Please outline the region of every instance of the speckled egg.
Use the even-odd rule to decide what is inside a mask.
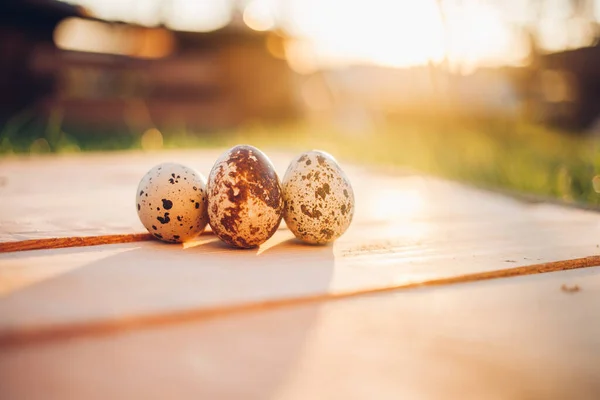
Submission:
[[[283,179],[282,186],[285,203],[284,212],[284,218],[288,227],[298,239],[311,244],[324,244],[335,240],[345,232],[351,223],[354,211],[354,194],[350,182],[334,158],[327,153],[321,151],[313,150],[300,155],[291,162]]]
[[[207,186],[209,223],[214,233],[222,240],[230,245],[241,248],[249,248],[257,246],[263,243],[275,233],[282,219],[283,201],[280,182],[271,162],[266,155],[256,148],[248,145],[240,145],[232,148],[221,155],[215,163],[209,175]]]
[[[208,222],[207,207],[206,182],[204,176],[191,168],[175,163],[163,163],[152,168],[140,181],[136,195],[137,211],[141,222],[152,235],[161,240],[174,243],[184,242],[195,237],[204,230]]]

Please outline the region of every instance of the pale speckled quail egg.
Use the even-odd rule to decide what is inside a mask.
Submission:
[[[285,203],[284,210],[284,219],[288,227],[298,239],[311,244],[324,244],[335,240],[345,232],[351,223],[354,211],[354,194],[350,182],[334,158],[327,153],[321,151],[313,150],[301,154],[291,162],[282,181],[282,186]]]
[[[204,230],[208,222],[207,209],[206,180],[202,174],[186,166],[174,163],[163,163],[149,170],[139,183],[136,195],[137,211],[141,222],[152,235],[161,240],[173,243],[184,242],[195,237]]]
[[[271,162],[266,155],[256,148],[248,145],[240,145],[232,148],[221,155],[215,163],[209,175],[207,186],[209,223],[214,233],[222,240],[232,246],[243,248],[249,248],[259,246],[273,235],[280,224],[282,218],[283,204],[280,182]]]

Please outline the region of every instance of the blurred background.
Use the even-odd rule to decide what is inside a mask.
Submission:
[[[600,205],[600,0],[181,0],[4,0],[0,6],[0,155],[135,149],[154,151],[166,148],[216,147],[242,142],[291,150],[319,147],[352,162],[407,167],[487,187],[553,197],[569,202]]]

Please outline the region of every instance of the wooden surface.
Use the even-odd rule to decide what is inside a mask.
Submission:
[[[194,168],[206,176],[221,151],[217,150],[205,151],[188,151],[145,153],[138,152],[37,157],[12,157],[0,158],[0,242],[61,237],[140,233],[144,231],[135,211],[135,191],[142,176],[152,167],[161,162],[179,162]],[[408,174],[372,172],[368,169],[342,164],[352,181],[356,194],[356,206],[355,222],[388,226],[414,238],[426,235],[425,230],[431,226],[453,229],[452,235],[474,224],[494,235],[511,236],[512,223],[531,225],[550,221],[558,227],[599,220],[596,214],[578,210],[562,208],[550,205],[525,203],[441,180]],[[294,153],[267,152],[281,177]],[[502,226],[490,230],[500,222]]]
[[[198,169],[206,176],[219,152],[141,153],[87,154],[83,155],[9,158],[0,159],[0,242],[57,237],[102,235],[140,232],[144,230],[135,212],[135,191],[142,176],[153,166],[162,162],[179,162]]]
[[[175,397],[284,399],[309,398],[438,398],[446,392],[451,398],[537,398],[592,397],[599,393],[600,363],[590,361],[600,353],[599,326],[594,322],[599,306],[600,274],[594,265],[600,265],[600,213],[539,203],[527,203],[432,178],[345,166],[356,191],[356,215],[350,230],[331,246],[320,247],[301,245],[283,225],[274,237],[257,250],[234,250],[225,246],[209,232],[187,245],[169,245],[151,241],[14,252],[23,242],[75,236],[103,242],[99,235],[143,234],[134,206],[134,190],[145,171],[161,161],[179,161],[207,174],[220,151],[155,152],[0,160],[0,244],[8,251],[0,254],[0,388],[7,388],[8,398],[92,398],[164,398],[168,389]],[[278,171],[283,172],[293,154],[269,153]],[[24,373],[35,374],[37,384],[29,384]],[[487,279],[532,273],[536,275],[491,280]],[[414,284],[437,286],[407,291]],[[144,386],[145,377],[164,377]],[[456,285],[448,284],[472,280],[483,281]],[[538,274],[572,268],[578,270]],[[375,296],[364,293],[386,291]]]
[[[67,340],[4,348],[0,354],[0,373],[4,398],[13,399],[133,399],[193,398],[208,399],[380,399],[597,399],[600,392],[599,368],[600,344],[600,268],[496,280],[436,288],[427,288],[388,294],[229,315],[148,329],[73,338]],[[566,292],[560,288],[565,284],[581,288],[576,292]]]
[[[330,248],[299,245],[288,231],[280,231],[269,243],[258,250],[231,250],[212,235],[201,240],[197,246],[185,249],[154,242],[5,254],[1,255],[0,279],[4,284],[0,307],[0,344],[5,337],[68,330],[88,330],[85,326],[143,324],[145,320],[189,313],[202,314],[288,300],[318,297],[323,298],[388,288],[487,271],[497,271],[523,265],[558,259],[563,255],[583,256],[586,250],[595,251],[595,244],[566,250],[558,246],[546,256],[542,256],[544,242],[513,244],[511,255],[519,260],[509,260],[507,254],[498,253],[501,242],[490,240],[480,255],[475,255],[476,247],[461,250],[458,240],[446,245],[436,244],[417,253],[414,248],[368,257],[363,252],[353,253],[356,243],[340,241]]]

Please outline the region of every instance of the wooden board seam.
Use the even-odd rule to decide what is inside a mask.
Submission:
[[[195,309],[159,314],[133,316],[119,319],[104,320],[78,324],[69,324],[32,328],[19,328],[0,332],[0,349],[12,346],[19,346],[51,341],[70,339],[82,336],[89,336],[104,335],[127,330],[178,323],[201,319],[211,318],[246,312],[253,312],[290,306],[335,300],[359,296],[426,287],[441,286],[496,279],[570,270],[591,267],[600,266],[600,256],[595,255],[587,257],[561,261],[550,262],[499,270],[489,271],[390,286],[335,293],[320,294],[294,298],[273,300],[205,309]]]

